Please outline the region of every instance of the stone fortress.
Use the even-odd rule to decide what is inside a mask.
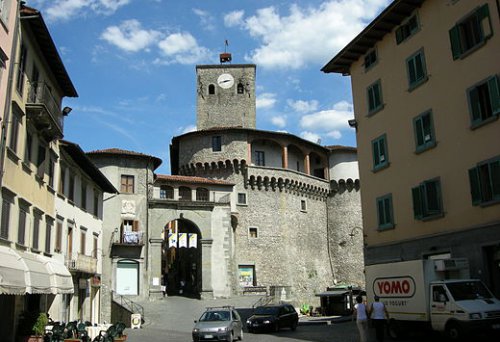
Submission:
[[[153,173],[161,162],[158,158],[135,152],[113,149],[89,152],[88,156],[121,192],[105,200],[104,239],[108,239],[108,260],[103,260],[103,283],[118,294],[154,299],[164,294],[193,296],[200,298],[227,297],[243,293],[271,293],[297,304],[308,303],[318,305],[320,299],[315,295],[338,283],[364,286],[363,239],[356,148],[343,146],[321,146],[291,134],[256,129],[255,65],[222,63],[218,65],[200,65],[196,66],[197,98],[197,130],[173,138],[170,147],[171,176]],[[134,242],[126,241],[127,236],[134,236]]]

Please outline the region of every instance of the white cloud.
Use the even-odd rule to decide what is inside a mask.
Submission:
[[[158,64],[169,64],[173,63],[186,64],[193,64],[208,59],[211,53],[206,47],[199,46],[195,38],[189,33],[175,33],[169,35],[158,43],[158,46],[163,54],[168,59],[166,60],[157,59],[155,62]]]
[[[140,22],[134,19],[124,21],[118,26],[108,26],[101,35],[101,38],[109,43],[118,47],[119,48],[128,52],[136,52],[145,49],[161,36],[160,31],[142,29]]]
[[[307,6],[301,7],[296,4],[290,5],[288,13],[283,15],[273,6],[257,10],[255,14],[249,17],[243,18],[243,13],[231,12],[225,16],[225,22],[227,26],[237,25],[247,32],[261,44],[244,57],[248,60],[262,67],[277,68],[300,68],[311,63],[323,65],[353,38],[387,5],[390,0],[331,0],[323,2],[319,7]]]
[[[308,131],[304,131],[300,133],[300,136],[304,139],[319,144],[321,141],[321,137],[319,134]]]
[[[317,100],[306,101],[300,100],[295,101],[290,99],[286,101],[289,107],[290,106],[294,111],[302,113],[306,113],[311,112],[317,110],[319,104]]]
[[[256,99],[256,108],[260,109],[263,108],[272,108],[275,104],[277,100],[276,99],[276,94],[272,93],[263,93],[259,95],[258,95]]]
[[[92,11],[99,14],[110,15],[117,11],[119,8],[128,4],[131,0],[54,0],[56,1],[51,1],[49,6],[42,11],[49,21],[58,20],[68,20],[73,17],[85,14],[89,11]]]
[[[241,25],[245,24],[244,23],[243,19],[244,13],[245,12],[243,10],[235,11],[228,13],[224,15],[224,23],[226,27],[232,27]]]
[[[284,128],[285,127],[287,122],[286,120],[286,116],[280,115],[282,116],[275,116],[271,118],[271,123],[280,128]]]
[[[318,132],[315,134],[325,133],[326,135],[335,139],[340,139],[342,135],[340,130],[349,129],[348,122],[346,122],[354,116],[352,104],[346,101],[337,102],[333,107],[333,109],[321,111],[303,116],[300,121],[300,127],[309,131]]]
[[[199,9],[194,8],[193,11],[200,19],[200,23],[203,29],[210,31],[216,30],[215,29],[215,23],[214,25],[215,19],[209,12]]]

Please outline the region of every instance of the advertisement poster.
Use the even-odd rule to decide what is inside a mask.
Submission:
[[[242,267],[239,267],[239,280],[240,286],[253,286],[254,284],[254,270],[253,266],[246,266]]]

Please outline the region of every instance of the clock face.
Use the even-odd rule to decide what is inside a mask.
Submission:
[[[234,84],[234,80],[233,76],[227,73],[224,73],[219,76],[217,80],[217,84],[222,88],[224,89],[228,89],[232,87]]]

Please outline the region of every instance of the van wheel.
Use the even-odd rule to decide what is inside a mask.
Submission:
[[[446,336],[452,341],[459,341],[462,337],[463,334],[462,329],[458,323],[456,323],[452,322],[452,323],[447,324],[446,329]]]
[[[395,340],[397,340],[401,338],[401,325],[394,319],[393,319],[388,322],[387,332],[390,337]]]

